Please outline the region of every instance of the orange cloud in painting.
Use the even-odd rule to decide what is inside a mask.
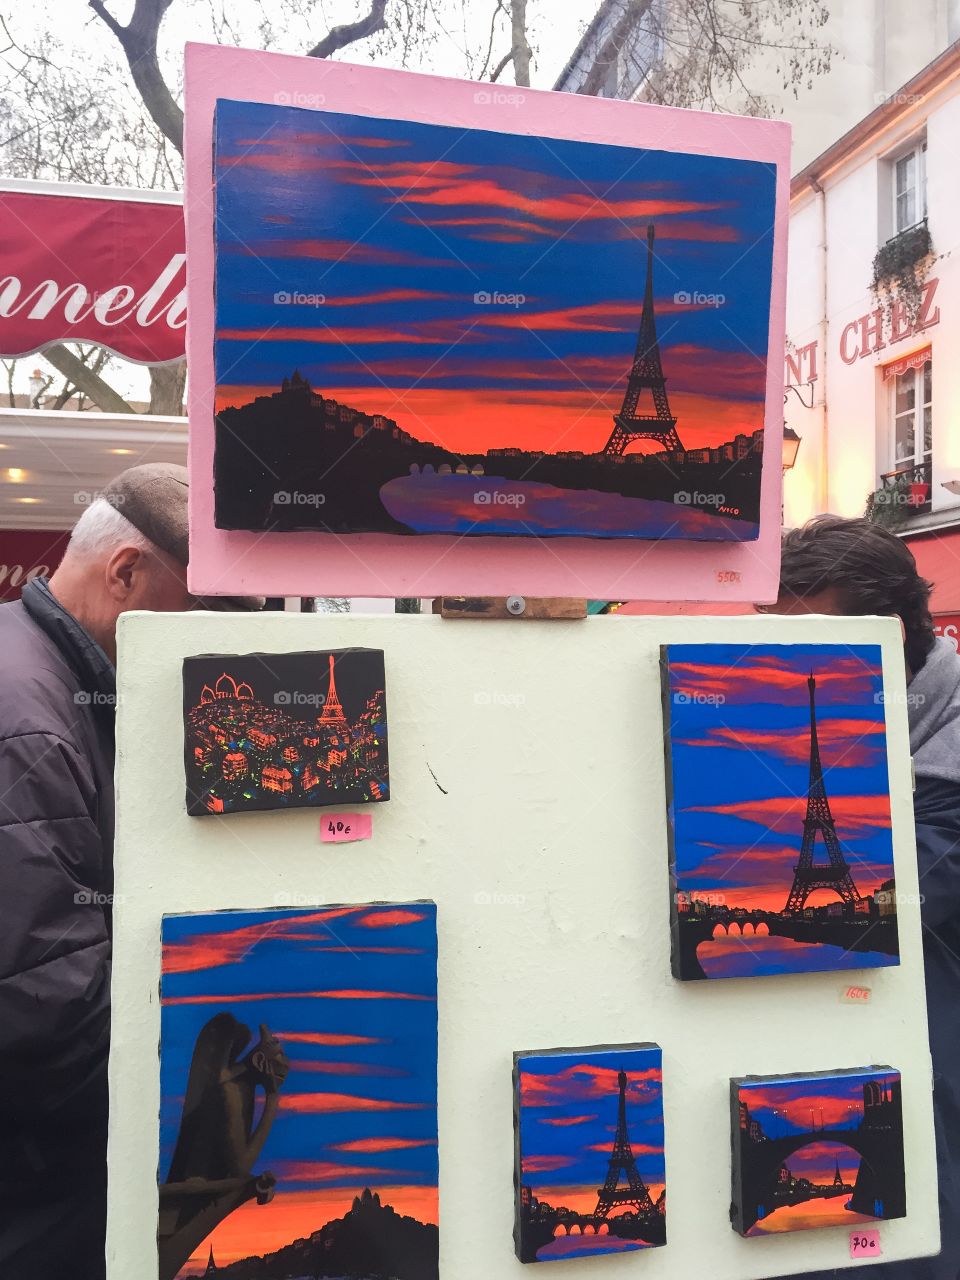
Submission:
[[[538,1122],[545,1125],[556,1127],[567,1127],[595,1121],[598,1119],[598,1115],[581,1115],[570,1117],[544,1117],[538,1118]]]
[[[359,1035],[318,1032],[295,1032],[275,1031],[276,1037],[285,1043],[298,1043],[336,1047],[347,1046],[380,1044],[387,1043],[384,1039]]]
[[[174,997],[164,997],[162,1003],[168,1005],[251,1003],[292,999],[341,999],[345,1000],[388,999],[418,1001],[432,1001],[435,997],[423,994],[388,991],[353,989],[338,990],[243,993],[231,993]]]
[[[254,947],[265,938],[288,940],[314,936],[290,931],[306,926],[323,923],[356,912],[356,907],[342,907],[277,918],[234,929],[195,935],[182,942],[164,944],[163,952],[163,974],[190,972],[237,963]]]
[[[831,718],[818,720],[818,740],[822,762],[825,767],[857,767],[873,763],[883,754],[885,727],[882,721],[851,718]],[[809,759],[809,739],[807,731],[799,732],[794,728],[763,730],[722,725],[709,729],[703,739],[680,739],[685,745],[708,747],[717,745],[739,747],[774,756],[792,763],[806,764]],[[877,737],[880,741],[868,741]]]
[[[346,1153],[369,1153],[376,1154],[419,1147],[436,1145],[436,1139],[415,1139],[370,1137],[352,1140],[337,1144],[331,1144],[330,1149]]]
[[[384,928],[416,923],[427,918],[424,914],[403,909],[377,911],[360,917],[354,922],[357,927],[374,928]]]
[[[574,1158],[561,1155],[538,1154],[524,1157],[522,1161],[522,1170],[524,1174],[532,1174],[550,1172],[571,1166],[577,1162]]]
[[[792,833],[802,828],[807,803],[805,794],[741,800],[712,806],[691,806],[685,811],[725,814],[732,815],[777,831],[788,830]],[[839,836],[850,838],[862,833],[864,828],[885,828],[890,826],[889,798],[885,795],[858,796],[830,795],[830,806]]]
[[[346,1112],[397,1111],[429,1110],[428,1104],[408,1103],[384,1099],[364,1098],[345,1093],[281,1093],[280,1106],[281,1112],[290,1112],[302,1114],[336,1114]]]
[[[619,1093],[618,1070],[586,1063],[577,1063],[556,1073],[541,1074],[525,1069],[520,1076],[521,1102],[523,1106],[540,1106],[562,1104],[575,1099],[606,1099]],[[663,1080],[661,1068],[651,1068],[640,1072],[634,1071],[627,1072],[627,1096],[644,1097],[651,1085],[659,1086]]]

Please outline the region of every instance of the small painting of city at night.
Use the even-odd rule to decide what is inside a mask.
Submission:
[[[661,1049],[653,1043],[514,1053],[515,1161],[515,1248],[520,1262],[537,1262],[617,1254],[666,1244],[666,1194]]]
[[[344,1280],[438,1280],[437,979],[436,907],[431,901],[165,915],[162,924],[158,1269],[159,1280],[217,1275],[217,1280]]]
[[[863,1223],[906,1216],[906,1204],[900,1074],[890,1067],[878,1067],[763,1078],[753,1076],[731,1081],[733,1152],[732,1224],[740,1235],[750,1237],[823,1227],[854,1227]]]
[[[672,890],[672,968],[675,978],[693,980],[879,967],[899,964],[899,952],[881,659],[878,645],[678,644],[660,648]]]
[[[381,650],[355,648],[332,651],[195,656],[184,659],[183,672],[187,812],[196,815],[388,800],[389,794],[384,658]]]
[[[758,539],[777,166],[755,160],[420,123],[278,104],[219,100],[214,123],[215,226],[215,524],[225,530],[616,538],[744,542]]]

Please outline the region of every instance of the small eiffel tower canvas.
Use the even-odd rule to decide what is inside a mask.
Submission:
[[[235,655],[203,655],[184,659],[183,678],[187,811],[192,815],[386,801],[389,797],[389,781],[384,656],[380,650],[354,648],[331,651]]]
[[[880,649],[871,645],[665,645],[661,653],[672,892],[672,971],[683,980],[880,967],[900,963]]]
[[[653,1043],[514,1053],[516,1254],[523,1263],[617,1254],[666,1244],[666,1198],[661,1049]]]

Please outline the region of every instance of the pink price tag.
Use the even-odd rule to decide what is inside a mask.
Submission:
[[[881,1256],[880,1235],[879,1229],[866,1229],[852,1232],[850,1236],[850,1257],[855,1259]]]
[[[342,843],[370,839],[372,835],[372,815],[368,813],[337,813],[325,815],[320,821],[320,838],[323,843]]]

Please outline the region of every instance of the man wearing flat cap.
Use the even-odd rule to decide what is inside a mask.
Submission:
[[[116,623],[121,612],[137,609],[171,612],[205,607],[248,608],[262,602],[198,600],[187,591],[187,473],[184,467],[154,463],[125,470],[81,516],[54,576],[27,582],[20,600],[0,606],[0,1154],[0,1277],[13,1280],[100,1280],[104,1266],[110,935],[111,931]]]

